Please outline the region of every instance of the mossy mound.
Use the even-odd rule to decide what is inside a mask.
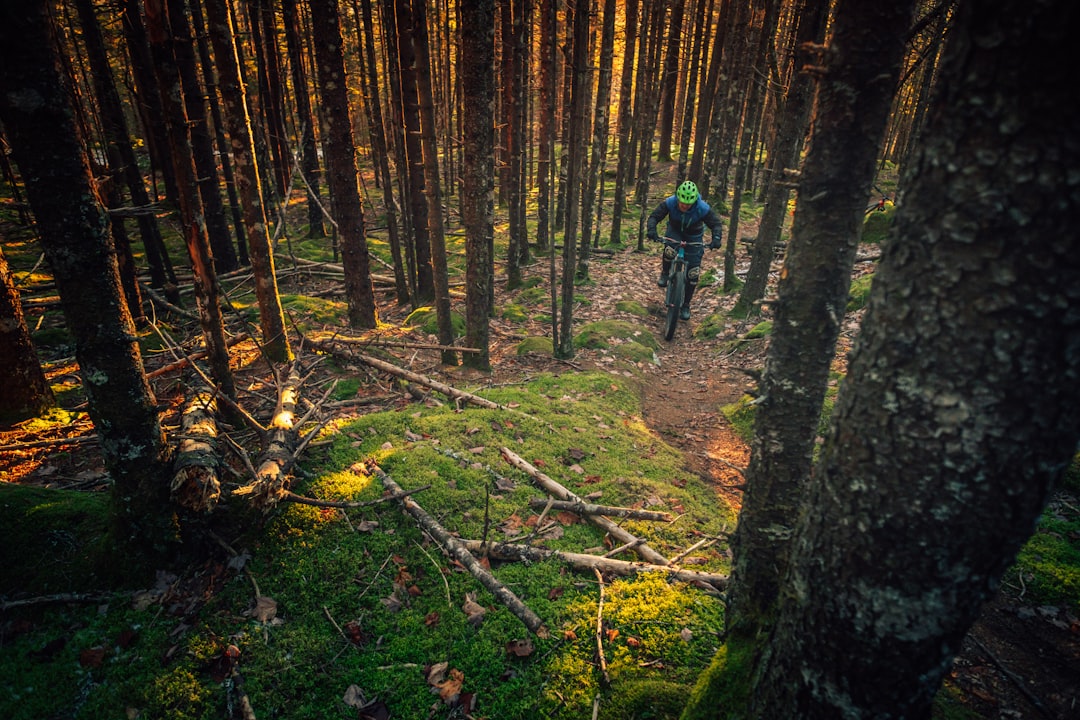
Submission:
[[[584,325],[574,340],[575,347],[582,349],[607,349],[613,346],[612,340],[630,340],[654,349],[659,348],[659,344],[652,332],[643,326],[630,322],[618,320],[604,320]]]

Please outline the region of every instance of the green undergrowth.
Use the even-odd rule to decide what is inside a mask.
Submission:
[[[160,580],[158,595],[120,594],[92,603],[37,606],[6,614],[4,643],[0,648],[0,715],[12,719],[55,717],[219,718],[227,715],[227,649],[236,647],[239,672],[257,718],[357,718],[346,693],[383,703],[393,718],[461,718],[467,715],[445,699],[455,694],[476,704],[470,717],[507,718],[589,718],[598,695],[599,718],[677,718],[698,676],[714,657],[723,625],[722,605],[717,597],[658,573],[604,577],[603,600],[595,572],[570,569],[560,561],[491,563],[494,576],[542,619],[550,635],[538,637],[424,533],[395,500],[345,509],[287,503],[280,506],[253,540],[227,538],[240,555],[229,568],[219,563]],[[640,416],[639,389],[626,378],[596,373],[539,376],[520,386],[472,389],[505,409],[455,408],[451,403],[362,416],[325,431],[325,444],[310,449],[298,493],[323,500],[374,502],[385,494],[376,465],[446,529],[462,539],[525,542],[543,512],[528,503],[547,496],[530,477],[502,457],[504,447],[590,502],[669,512],[675,522],[620,521],[621,525],[668,558],[733,524],[734,515],[697,476],[684,471],[681,454],[648,431]],[[602,554],[618,543],[568,513],[548,512],[534,546]],[[727,548],[715,544],[695,551],[682,564],[692,570],[727,573]],[[603,685],[595,654],[598,616],[610,684]],[[11,536],[5,548],[38,547],[39,538]],[[38,516],[37,524],[69,526],[75,511],[62,518]],[[46,512],[53,490],[24,502]],[[444,677],[428,681],[426,670],[446,662]],[[101,496],[89,496],[100,504],[89,516],[104,518]],[[254,604],[255,584],[264,601]],[[68,503],[85,496],[64,494]]]

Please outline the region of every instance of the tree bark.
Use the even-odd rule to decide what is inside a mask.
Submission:
[[[207,123],[205,95],[199,81],[190,24],[187,17],[185,0],[166,0],[173,55],[180,77],[187,120],[187,132],[196,173],[195,177],[203,210],[203,220],[214,261],[214,267],[222,272],[229,272],[239,267],[226,220],[224,205],[222,201],[213,144]]]
[[[770,157],[770,181],[758,230],[751,254],[751,264],[746,280],[732,314],[741,317],[759,313],[760,309],[756,303],[764,297],[776,245],[779,241],[788,205],[790,186],[784,179],[785,170],[798,166],[798,156],[805,133],[815,89],[814,80],[807,66],[816,60],[817,53],[812,52],[810,44],[818,42],[823,31],[828,9],[828,0],[804,0],[797,32],[797,50],[794,70],[780,116],[776,139]]]
[[[581,255],[578,261],[578,277],[588,278],[588,260],[590,246],[593,242],[593,209],[594,202],[598,203],[596,193],[607,152],[608,145],[610,96],[614,45],[615,15],[616,5],[615,0],[605,0],[601,34],[600,60],[598,74],[593,123],[592,149],[582,197],[582,238],[580,246]]]
[[[247,98],[241,78],[232,20],[225,0],[203,0],[212,43],[214,47],[227,121],[238,190],[240,195],[258,306],[263,349],[269,359],[275,362],[288,362],[292,356],[284,321],[284,315],[279,296],[272,248],[264,210],[260,171],[253,143]]]
[[[179,210],[189,257],[193,266],[195,291],[203,335],[208,349],[211,372],[219,390],[229,398],[235,400],[235,384],[230,366],[219,299],[221,292],[207,235],[187,128],[187,118],[182,101],[181,79],[171,48],[171,36],[163,0],[146,0],[146,22],[164,115],[173,167],[176,174]]]
[[[113,498],[117,540],[140,557],[161,557],[175,547],[165,481],[169,451],[157,416],[156,401],[144,374],[135,329],[121,293],[118,269],[108,235],[106,214],[96,194],[87,159],[72,121],[72,111],[57,70],[57,59],[49,33],[47,2],[37,1],[0,5],[0,25],[5,39],[0,44],[0,118],[11,141],[14,158],[24,177],[28,197],[38,223],[42,243],[61,295],[65,319],[76,340],[76,354],[87,395],[89,411],[99,437],[105,464],[114,481]]]
[[[554,158],[557,72],[556,63],[558,55],[555,47],[557,31],[557,16],[554,5],[555,0],[540,0],[539,18],[540,34],[538,50],[538,69],[539,99],[537,127],[537,223],[536,244],[538,252],[546,252],[553,247],[554,223],[553,213],[554,179]]]
[[[370,261],[365,232],[364,214],[358,188],[352,120],[349,113],[348,92],[344,62],[343,45],[336,0],[312,0],[310,4],[316,52],[318,77],[325,116],[328,155],[326,159],[328,185],[333,199],[333,205],[341,241],[350,324],[359,328],[377,327],[378,319],[370,273]]]
[[[491,307],[494,222],[494,119],[495,86],[493,74],[494,58],[494,0],[479,0],[462,9],[462,28],[470,28],[461,32],[461,81],[463,93],[473,109],[463,119],[462,221],[466,234],[466,346],[479,349],[480,353],[464,355],[463,361],[466,366],[486,371],[490,369],[489,339]]]
[[[1070,103],[1078,11],[1050,2],[976,0],[958,6],[922,151],[914,165],[875,279],[868,310],[835,411],[833,428],[809,490],[805,520],[800,524],[777,627],[761,665],[762,677],[752,692],[756,717],[929,717],[933,697],[964,636],[1030,534],[1054,484],[1073,457],[1080,434],[1080,375],[1079,258],[1072,230],[1080,203],[1071,175],[1080,164],[1080,119],[1059,112]]]
[[[55,400],[36,353],[23,313],[18,291],[1,246],[0,249],[0,385],[6,389],[0,395],[0,425],[13,423],[36,416],[55,405]]]
[[[632,149],[630,143],[632,126],[634,62],[636,52],[639,9],[639,0],[627,0],[625,7],[625,30],[624,53],[620,84],[617,123],[618,151],[616,169],[610,238],[611,244],[621,244],[623,240],[622,224],[623,214],[626,208],[626,194],[627,180],[632,160]]]
[[[423,158],[424,181],[426,188],[425,198],[427,203],[428,235],[431,255],[431,267],[439,342],[448,348],[441,351],[441,360],[444,365],[457,365],[457,353],[449,349],[455,341],[452,323],[443,214],[443,207],[439,168],[436,125],[431,77],[431,63],[427,23],[426,0],[413,0],[411,36],[416,58],[417,100],[421,132],[420,136]]]
[[[320,169],[315,140],[315,118],[312,112],[308,89],[307,73],[305,69],[303,49],[300,40],[300,27],[296,4],[296,0],[282,0],[283,23],[285,31],[294,96],[296,103],[298,121],[301,125],[300,132],[300,154],[308,201],[308,238],[325,238],[325,230],[323,224],[323,211],[320,205]]]

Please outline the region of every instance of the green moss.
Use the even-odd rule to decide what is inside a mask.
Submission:
[[[325,325],[336,326],[347,324],[348,308],[347,303],[302,295],[282,294],[281,299],[283,308],[303,329],[317,328]]]
[[[1046,604],[1065,604],[1080,610],[1080,513],[1070,512],[1062,508],[1054,509],[1052,505],[1040,520],[1036,531],[1019,552],[1016,563],[1031,601]]]
[[[751,405],[752,398],[744,395],[738,401],[721,407],[721,414],[728,420],[737,436],[748,444],[753,440],[754,420],[756,413],[756,406]]]
[[[646,328],[637,324],[619,320],[605,320],[586,324],[574,339],[574,347],[581,348],[602,349],[611,347],[613,339],[618,340],[632,340],[648,347],[655,349],[659,347],[659,343],[650,331]]]
[[[859,277],[853,281],[849,290],[849,295],[846,310],[849,313],[853,312],[865,307],[870,291],[873,279],[873,272]]]
[[[879,244],[885,239],[892,224],[896,208],[894,204],[888,203],[884,211],[874,211],[868,214],[864,221],[863,230],[860,242],[874,244]]]
[[[404,326],[418,327],[421,331],[430,335],[437,335],[439,331],[438,326],[438,318],[435,309],[429,306],[418,308],[408,315],[404,322]],[[464,316],[455,311],[451,311],[451,321],[454,337],[461,337],[465,335],[466,326]]]
[[[772,328],[772,321],[763,321],[752,328],[740,337],[721,344],[720,351],[724,354],[728,354],[736,352],[748,346],[752,341],[764,339],[771,334]]]
[[[694,329],[693,333],[695,338],[704,339],[712,339],[718,336],[724,331],[726,323],[726,317],[721,313],[712,313],[703,319]]]
[[[535,353],[549,355],[553,354],[553,344],[551,338],[536,336],[531,336],[521,341],[516,347],[516,354],[520,356],[531,353]]]
[[[544,287],[533,284],[520,292],[516,296],[516,301],[522,305],[533,306],[540,304],[545,304],[550,302],[550,295]]]
[[[524,307],[516,303],[507,303],[503,305],[500,315],[502,319],[511,322],[518,323],[523,322],[528,318]]]
[[[737,636],[731,636],[726,644],[719,649],[708,668],[699,678],[693,690],[685,711],[681,720],[742,720],[745,716],[744,710],[750,697],[752,662],[755,648],[750,642]]]
[[[615,346],[614,351],[615,355],[620,358],[634,363],[645,362],[656,362],[656,355],[654,349],[646,345],[634,341],[630,341]]]
[[[640,301],[632,299],[624,299],[616,302],[615,306],[616,310],[639,317],[646,317],[650,314],[648,310]]]

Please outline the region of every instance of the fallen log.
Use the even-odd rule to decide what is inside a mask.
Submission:
[[[268,510],[282,500],[288,491],[286,474],[294,459],[294,452],[299,441],[295,426],[295,414],[301,380],[299,373],[299,358],[291,366],[286,381],[279,390],[276,408],[270,424],[263,433],[263,449],[256,462],[254,481],[233,491],[237,495],[250,495],[252,503],[257,507]]]
[[[485,544],[478,540],[463,540],[460,542],[472,553],[486,552],[490,558],[498,560],[536,562],[556,558],[578,571],[598,571],[621,576],[629,576],[644,572],[663,572],[673,579],[685,582],[714,595],[727,586],[728,576],[714,573],[709,573],[647,563],[621,560],[583,553],[574,553],[520,544],[503,543]]]
[[[607,506],[563,500],[547,500],[536,498],[529,500],[530,508],[541,509],[549,506],[553,509],[572,512],[581,516],[599,515],[603,516],[662,522],[671,522],[675,519],[669,513],[663,512],[642,510],[630,508]]]
[[[437,391],[456,401],[470,403],[488,409],[508,409],[497,403],[404,369],[390,363],[360,353],[348,352],[347,356],[377,369]],[[329,341],[323,340],[314,342],[315,348],[334,353],[341,352]]]
[[[410,497],[406,496],[400,499],[401,504],[426,533],[430,535],[444,548],[448,554],[462,564],[488,590],[535,634],[541,638],[550,638],[550,632],[542,620],[513,593],[496,579],[459,540],[455,538]],[[373,473],[377,476],[387,490],[395,494],[404,494],[403,489],[387,474],[377,466],[372,466]]]
[[[221,490],[217,469],[221,462],[217,447],[216,402],[210,393],[204,392],[195,394],[182,413],[180,440],[173,467],[173,475],[170,487],[170,498],[182,506],[197,512],[208,512],[212,510],[220,498]]]
[[[582,499],[554,480],[537,469],[507,448],[503,447],[501,451],[502,456],[514,466],[530,475],[545,491],[564,501],[585,505]],[[635,536],[604,517],[596,516],[588,516],[588,520],[602,529],[621,543],[632,543],[639,539]],[[634,548],[635,552],[643,559],[653,564],[666,566],[670,563],[664,556],[646,544],[642,543]]]

